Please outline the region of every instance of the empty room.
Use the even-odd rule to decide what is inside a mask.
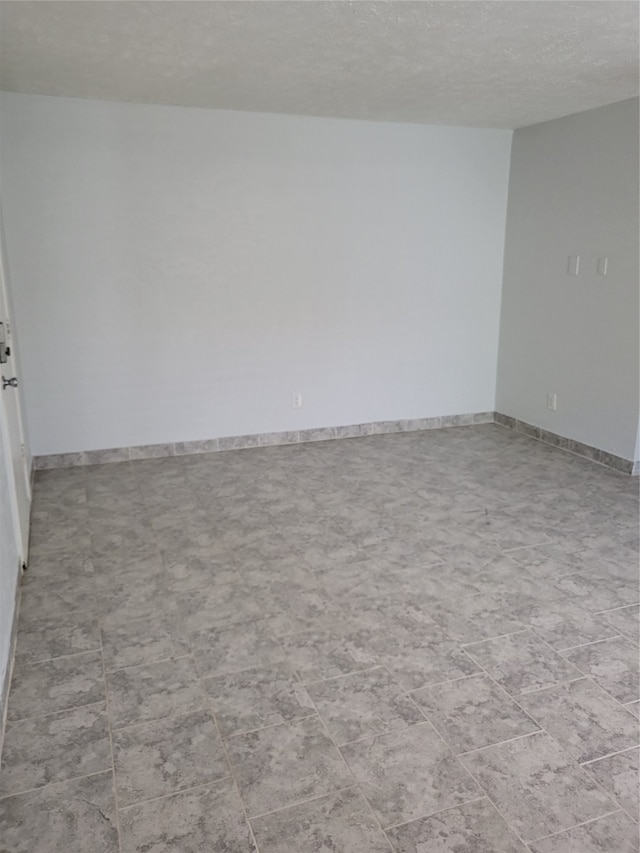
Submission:
[[[639,8],[636,2],[259,0],[0,1],[0,853],[639,853],[639,477],[640,471]]]

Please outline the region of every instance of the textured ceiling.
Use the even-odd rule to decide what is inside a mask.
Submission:
[[[285,0],[194,2],[187,0],[130,2],[35,2],[4,0],[0,3],[0,87],[17,92],[241,110],[486,127],[514,128],[588,109],[638,95],[638,5],[634,2],[507,0],[455,2],[368,2]]]

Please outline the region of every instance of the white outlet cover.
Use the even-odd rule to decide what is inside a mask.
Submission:
[[[601,276],[606,276],[608,268],[608,257],[599,257],[597,261],[597,274]]]
[[[580,259],[580,255],[570,256],[568,257],[567,275],[576,276],[579,274]]]

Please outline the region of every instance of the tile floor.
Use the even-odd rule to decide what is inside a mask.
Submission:
[[[464,853],[631,853],[638,850],[638,482],[493,425],[40,472],[35,489],[31,563],[23,582],[18,643],[0,780],[0,849],[5,853]]]

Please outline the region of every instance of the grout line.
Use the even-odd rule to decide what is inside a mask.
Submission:
[[[582,770],[581,766],[575,758],[565,750],[561,743],[546,730],[534,716],[530,713],[517,701],[516,697],[512,696],[491,676],[489,672],[483,669],[484,673],[495,686],[499,690],[507,696],[535,725],[539,726],[539,730],[531,733],[514,738],[509,741],[503,741],[502,744],[536,735],[542,734],[548,737],[576,768],[580,768],[580,772],[587,772]],[[524,845],[528,847],[526,843],[510,822],[502,813],[495,803],[464,762],[461,762],[467,771],[482,790],[484,790],[487,797],[499,814]],[[617,803],[594,778],[594,783],[603,793],[609,801]],[[501,744],[492,744],[460,755],[467,755],[473,752],[478,752],[492,748]]]
[[[424,690],[428,690],[445,685],[467,680],[486,676],[487,674],[484,669],[480,668],[480,671],[473,673],[442,681],[425,684],[418,688],[412,688],[406,692],[411,697],[413,693],[419,692]]]
[[[480,783],[478,779],[470,770],[466,764],[462,760],[458,759],[459,762],[464,769],[473,780],[480,791],[484,792],[484,795],[494,808],[497,813],[502,819],[506,825],[522,843],[526,848],[528,846],[522,837],[491,797],[484,786]]]
[[[573,651],[577,649],[583,648],[599,643],[614,639],[620,639],[618,638],[627,639],[621,634],[614,634],[614,635],[585,643],[583,643],[572,646],[565,647],[561,649],[555,649],[556,652],[560,654],[566,652]]]
[[[458,809],[464,806],[484,800],[491,802],[486,794],[484,792],[479,796],[470,800],[440,809],[428,814],[421,815],[416,818],[412,818],[408,820],[386,826],[385,830],[396,829],[425,819],[429,819],[453,810]]]
[[[526,627],[525,628],[486,638],[482,640],[476,641],[469,643],[460,643],[459,645],[466,651],[469,646],[473,646],[492,641],[528,632],[533,629]],[[510,618],[509,614],[504,614]]]
[[[536,731],[530,732],[487,745],[459,753],[457,753],[458,757],[463,757],[470,754],[479,752],[501,746],[505,744],[510,743],[537,735],[542,734],[549,734],[541,727]],[[537,721],[533,721],[538,725]]]
[[[353,672],[343,673],[325,678],[324,678],[301,682],[306,687],[324,683],[330,681],[345,679],[358,674],[367,673],[377,669],[383,669],[393,678],[392,674],[386,665],[382,664],[374,664],[363,670],[358,670]]]
[[[146,726],[162,723],[166,721],[172,721],[200,713],[208,709],[207,701],[209,697],[205,695],[203,707],[192,709],[188,711],[180,711],[174,714],[136,722],[121,726],[112,727],[114,733],[118,734]]]
[[[581,767],[587,766],[608,758],[638,749],[640,746],[640,742],[633,745],[624,749],[615,751],[598,757],[587,761],[578,762]]]
[[[242,795],[233,765],[230,759],[226,743],[221,731],[213,706],[211,699],[209,698],[208,705],[220,743],[222,750],[224,754],[231,778],[237,794],[253,843],[255,847],[256,853],[260,853],[258,844],[249,817],[245,801]],[[201,690],[206,693],[202,684],[202,679],[198,678]]]
[[[564,686],[589,678],[585,674],[578,670],[578,676],[566,679],[567,678],[551,683],[540,686],[534,687],[530,689],[522,691],[516,695],[523,697],[540,693],[550,689]]]
[[[393,846],[387,835],[378,815],[366,796],[362,788],[358,779],[353,771],[339,746],[338,746],[321,714],[319,712],[314,700],[310,697],[312,703],[316,709],[320,722],[326,733],[327,738],[330,740],[334,748],[338,753],[350,776],[354,779],[355,785],[364,801],[366,802],[375,821],[384,837],[389,845],[390,851],[394,850]]]
[[[574,825],[562,829],[557,832],[548,835],[537,837],[533,839],[529,839],[529,843],[536,843],[540,841],[555,837],[578,828],[588,825],[609,816],[620,813],[625,813],[619,806],[618,808],[606,813]]]
[[[24,717],[7,722],[7,729],[19,723],[28,722],[33,720],[44,719],[62,714],[70,713],[74,711],[93,708],[98,705],[105,705],[105,711],[106,709],[106,695],[104,699],[82,705],[66,708],[56,711],[52,711],[42,714],[38,714],[31,717]],[[89,776],[94,774],[85,774]]]
[[[604,616],[609,613],[620,611],[620,610],[631,609],[638,607],[638,603],[634,603],[630,604],[622,605],[616,607],[594,612],[594,615]]]
[[[405,697],[414,705],[421,715],[422,719],[401,727],[386,728],[379,731],[369,733],[355,739],[338,743],[336,740],[334,745],[339,749],[369,740],[377,739],[396,734],[397,735],[408,730],[420,727],[428,724],[435,728],[435,727],[416,703],[408,697]]]
[[[113,769],[107,768],[87,774],[81,774],[77,776],[51,781],[39,786],[22,790],[15,791],[0,796],[0,802],[21,795],[43,791],[52,787],[62,785],[82,779],[90,778],[111,773],[113,778]]]
[[[101,659],[105,698],[105,703],[107,719],[107,727],[111,758],[112,786],[114,801],[114,807],[115,825],[118,841],[118,850],[122,853],[122,843],[117,795],[116,775],[115,766],[115,755],[113,745],[113,735],[111,719],[111,715],[109,709],[109,701],[107,681],[107,677],[104,662],[104,652],[102,644],[102,636],[100,633],[101,641],[101,650],[100,655]]]
[[[68,708],[63,708],[56,711],[52,711],[45,714],[41,714],[30,717],[23,717],[13,720],[7,720],[7,726],[27,721],[62,713],[74,711],[100,704],[100,702],[106,701],[106,698],[97,702],[92,702],[80,705],[75,705]]]
[[[35,661],[24,661],[18,660],[17,662],[24,667],[33,667],[38,666],[62,659],[67,659],[84,655],[92,655],[101,654],[102,648],[101,642],[95,649],[81,651],[59,656],[52,658]]]
[[[304,714],[302,716],[284,719],[274,723],[269,723],[252,729],[246,730],[235,731],[230,734],[221,735],[227,741],[232,740],[269,729],[276,728],[280,726],[291,726],[303,721],[320,717],[317,711],[310,711],[310,713]],[[209,696],[213,709],[212,713],[215,714],[215,699]]]
[[[105,666],[105,673],[109,675],[119,672],[127,672],[137,668],[148,667],[157,665],[157,664],[181,660],[191,656],[191,652],[178,655],[170,655],[165,657],[126,666],[107,669]]]
[[[275,809],[249,816],[251,821],[260,819],[310,803],[318,801],[342,792],[350,790],[354,788],[359,788],[355,782],[350,785],[344,786],[303,800],[299,800],[276,809]]]
[[[159,795],[124,805],[119,807],[118,812],[124,812],[151,803],[169,799],[177,795],[192,791],[196,791],[214,786],[221,785],[226,782],[233,782],[231,774],[217,779],[212,779],[202,783],[181,788]]]

